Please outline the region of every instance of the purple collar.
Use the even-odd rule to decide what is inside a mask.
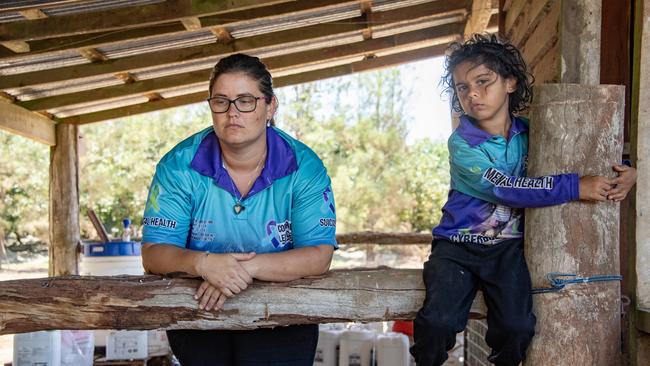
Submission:
[[[494,136],[476,126],[472,118],[465,115],[460,117],[460,123],[457,129],[458,134],[469,143],[472,148],[490,139]],[[520,133],[528,131],[528,125],[519,117],[511,116],[512,122],[509,133],[509,139]]]
[[[263,170],[252,186],[246,197],[248,198],[270,186],[276,180],[284,177],[294,172],[298,169],[296,158],[293,150],[287,141],[282,137],[278,133],[274,128],[268,127],[266,131],[267,151],[267,155]],[[216,185],[232,194],[238,198],[242,198],[240,193],[223,165],[220,146],[218,139],[213,130],[204,137],[199,146],[190,165],[192,169],[205,176],[212,177]]]

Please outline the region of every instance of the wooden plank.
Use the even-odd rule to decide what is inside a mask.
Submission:
[[[56,146],[50,149],[49,214],[49,267],[48,272],[50,276],[63,276],[77,273],[78,249],[80,241],[79,208],[79,153],[78,148],[79,126],[67,124],[57,124],[56,129]]]
[[[16,87],[52,82],[97,75],[125,72],[137,69],[205,58],[212,56],[225,56],[237,52],[253,52],[258,49],[271,46],[286,45],[296,42],[317,38],[359,32],[366,28],[363,17],[357,17],[344,21],[337,21],[300,28],[300,31],[290,30],[265,34],[257,36],[238,39],[229,44],[213,44],[191,47],[170,51],[158,51],[104,62],[58,68],[56,72],[45,70],[13,75],[6,75],[0,78],[0,90]],[[433,14],[450,13],[464,7],[464,1],[460,0],[421,4],[416,6],[378,13],[374,13],[373,19],[381,24],[388,25],[429,17]],[[424,12],[428,10],[438,9],[433,12]]]
[[[285,56],[267,58],[263,60],[271,72],[278,69],[298,67],[319,62],[325,62],[334,60],[405,47],[423,46],[446,43],[450,34],[459,34],[462,30],[462,23],[454,23],[405,33],[338,46],[289,54]],[[44,110],[104,99],[140,94],[168,88],[195,84],[209,79],[212,67],[208,69],[167,76],[150,80],[134,81],[126,85],[120,85],[62,95],[43,98],[19,103],[19,105],[31,110]]]
[[[510,37],[515,21],[519,18],[522,11],[524,11],[530,0],[513,0],[507,12],[505,22],[505,33],[508,38]]]
[[[29,41],[32,52],[62,51],[82,47],[102,47],[115,42],[141,40],[148,37],[154,37],[163,35],[170,36],[176,35],[187,30],[181,23],[173,22],[172,23],[128,29],[118,31],[95,32],[87,34],[67,36]],[[308,1],[295,1],[239,11],[229,12],[226,19],[221,15],[202,16],[198,18],[203,28],[232,25],[240,22],[276,16],[283,16],[338,5],[357,2],[350,0],[312,0]],[[0,50],[0,58],[13,56],[12,53]]]
[[[550,49],[544,52],[544,56],[535,63],[530,65],[529,68],[534,76],[536,85],[547,83],[558,83],[560,78],[560,71],[559,42],[557,39]]]
[[[48,17],[41,9],[37,8],[33,8],[31,9],[23,10],[19,11],[20,14],[27,19],[30,20],[44,19]]]
[[[200,283],[199,279],[177,278],[165,278],[157,276],[85,277],[72,276],[53,278],[5,281],[0,282],[0,335],[54,329],[155,329],[163,327],[169,329],[253,329],[289,325],[358,321],[369,322],[403,319],[413,319],[423,302],[425,293],[420,269],[375,269],[365,270],[331,271],[325,276],[307,278],[285,283],[276,283],[256,281],[243,292],[225,302],[224,308],[221,312],[200,310],[193,296]],[[486,313],[481,296],[477,296],[471,311],[472,317],[479,317]]]
[[[4,42],[0,42],[0,44],[9,50],[13,53],[25,53],[30,52],[30,46],[27,42],[21,41],[8,41]]]
[[[541,22],[545,20],[549,15],[551,8],[561,9],[562,0],[532,0],[526,8],[521,14],[510,35],[511,42],[518,47],[522,47],[526,44],[528,39]],[[555,34],[549,34],[549,36],[557,36],[559,29],[555,29]],[[559,9],[558,11],[558,18],[559,16]]]
[[[467,40],[467,38],[476,33],[483,33],[486,29],[490,20],[491,15],[492,11],[492,0],[472,0],[471,11],[468,18],[464,32],[464,36]]]
[[[356,62],[351,64],[317,70],[289,76],[274,78],[274,86],[279,87],[292,85],[360,72],[374,70],[406,63],[444,55],[447,45],[438,45],[392,55],[379,57]],[[56,120],[62,123],[83,124],[91,123],[145,113],[204,101],[208,96],[207,86],[205,91],[147,103],[64,118]]]
[[[47,118],[1,99],[0,100],[0,128],[9,132],[20,135],[54,147],[56,143],[54,121]]]
[[[35,20],[10,22],[0,24],[0,41],[15,40],[31,40],[49,38],[69,35],[90,33],[100,31],[112,31],[166,23],[172,21],[179,21],[183,18],[241,10],[286,2],[291,0],[240,0],[220,1],[176,0],[153,4],[138,6],[132,6],[88,13],[65,15]]]
[[[527,64],[532,67],[538,63],[543,58],[547,58],[546,52],[557,43],[559,36],[559,22],[561,6],[561,1],[554,1],[548,12],[543,16],[541,21],[534,29],[521,48],[522,53]],[[559,75],[559,67],[557,71]]]

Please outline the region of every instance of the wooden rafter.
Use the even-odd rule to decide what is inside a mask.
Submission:
[[[102,62],[58,68],[56,73],[48,70],[12,75],[7,75],[0,78],[0,89],[5,89],[29,85],[74,79],[83,77],[131,71],[137,69],[200,59],[212,56],[224,56],[236,52],[252,52],[257,49],[274,46],[290,44],[296,42],[349,33],[359,32],[366,28],[363,17],[358,17],[347,20],[304,27],[299,31],[291,30],[271,33],[235,40],[227,45],[221,44],[211,44],[191,47],[170,51],[159,51]],[[455,12],[464,7],[464,0],[438,1],[395,10],[373,14],[373,20],[381,24],[397,24],[437,14],[442,15]]]
[[[367,40],[360,42],[320,49],[306,51],[268,58],[263,60],[272,72],[279,69],[296,68],[315,63],[332,61],[339,59],[365,55],[369,53],[384,52],[402,48],[421,48],[431,45],[446,43],[451,39],[449,34],[460,34],[463,28],[462,23],[453,23],[376,39]],[[120,85],[97,89],[21,102],[19,104],[30,110],[44,110],[105,99],[145,93],[163,89],[195,84],[209,79],[211,69],[206,69],[192,72],[173,75],[149,80],[135,81],[127,85]]]
[[[59,16],[29,21],[19,21],[0,24],[0,41],[17,40],[31,40],[49,38],[69,35],[90,33],[100,31],[112,31],[166,23],[172,21],[179,21],[183,18],[241,10],[286,2],[291,0],[240,0],[220,1],[176,0],[148,5],[136,6],[93,12],[91,17],[86,13]]]
[[[88,34],[64,36],[39,40],[30,40],[29,45],[32,52],[60,51],[74,49],[81,47],[91,47],[95,48],[105,46],[115,42],[141,40],[148,37],[165,35],[171,36],[187,31],[186,27],[182,23],[184,18],[179,21],[117,31],[96,31]],[[239,11],[230,12],[226,15],[216,15],[197,17],[203,28],[209,28],[217,26],[225,26],[252,20],[275,16],[283,16],[311,10],[322,9],[336,5],[357,2],[350,0],[310,0],[308,1],[295,1]],[[0,58],[15,56],[8,51],[0,50]]]
[[[274,78],[274,86],[280,87],[299,84],[323,79],[389,67],[443,55],[447,45],[438,45],[391,55],[372,58],[344,65],[321,69],[283,77]],[[207,98],[208,94],[207,89],[203,92],[194,93],[142,104],[91,113],[59,119],[56,120],[62,123],[85,124],[134,115],[201,102]]]
[[[471,13],[470,13],[467,21],[464,33],[465,38],[467,38],[473,34],[478,33],[483,33],[487,28],[491,17],[492,11],[492,2],[498,0],[472,0]]]
[[[52,146],[56,145],[55,128],[53,121],[37,113],[32,112],[21,107],[0,99],[0,129],[23,136],[48,145]]]

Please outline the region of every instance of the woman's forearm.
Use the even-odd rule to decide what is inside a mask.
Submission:
[[[260,280],[282,282],[290,281],[308,276],[320,275],[328,271],[332,259],[333,249],[332,245],[321,245],[317,246],[304,247],[276,253],[258,254],[249,261],[240,262],[253,278]]]
[[[201,256],[206,254],[202,252],[185,249],[172,245],[144,243],[142,246],[142,254],[143,266],[147,272],[156,274],[165,275],[173,273],[181,273],[193,276],[200,276],[198,269],[198,263]]]

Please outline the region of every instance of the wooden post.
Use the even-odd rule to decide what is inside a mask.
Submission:
[[[562,0],[561,8],[560,27],[559,33],[561,73],[560,82],[590,85],[600,85],[600,58],[601,36],[602,6],[602,0]]]
[[[56,129],[56,145],[50,149],[49,220],[50,241],[49,252],[49,276],[55,276],[77,274],[77,247],[80,240],[79,213],[78,164],[78,126],[67,124],[57,124]]]
[[[632,107],[632,133],[631,148],[638,172],[638,177],[636,191],[636,231],[635,236],[636,246],[635,277],[630,280],[636,282],[636,298],[629,310],[635,310],[634,316],[636,332],[632,333],[636,350],[636,366],[650,366],[650,268],[648,264],[650,260],[650,159],[650,106],[648,102],[650,95],[650,0],[638,1],[636,7],[635,47]]]
[[[613,176],[612,165],[619,163],[622,155],[622,135],[624,112],[624,86],[594,86],[567,84],[548,84],[536,87],[534,91],[535,98],[530,113],[531,120],[528,176],[535,176],[574,172],[580,175],[600,175]],[[534,295],[534,311],[538,319],[535,335],[525,365],[607,366],[620,364],[620,282],[615,281],[570,285],[556,293]],[[619,274],[619,203],[596,203],[571,202],[567,204],[526,210],[525,251],[534,287],[548,287],[545,276],[552,272],[572,273],[582,277]]]

